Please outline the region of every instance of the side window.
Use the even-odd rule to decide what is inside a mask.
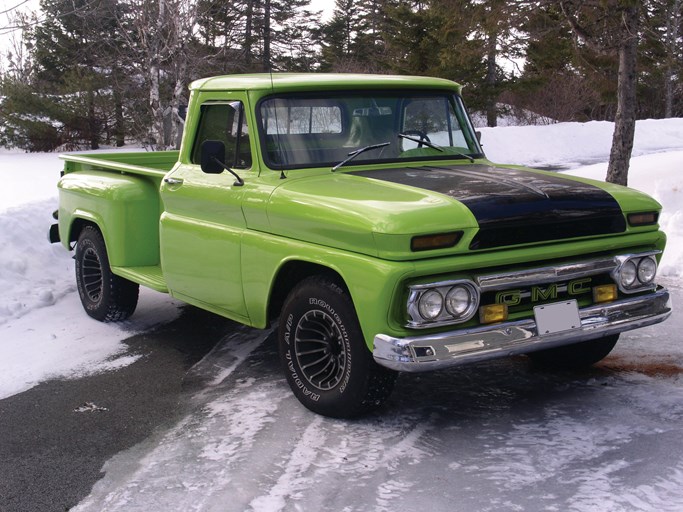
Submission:
[[[222,141],[226,147],[225,162],[230,167],[245,169],[251,167],[252,162],[248,127],[242,102],[237,101],[222,103],[210,103],[202,105],[200,111],[200,119],[192,153],[192,163],[197,164],[201,162],[201,144],[208,140]]]

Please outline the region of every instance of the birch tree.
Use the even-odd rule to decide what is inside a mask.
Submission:
[[[119,25],[127,40],[129,47],[134,49],[134,55],[143,66],[139,69],[145,77],[148,91],[148,110],[151,121],[149,136],[146,142],[154,149],[168,149],[175,146],[178,123],[174,122],[177,117],[182,96],[190,80],[188,72],[189,62],[191,58],[189,45],[193,38],[197,16],[197,3],[193,0],[128,0],[126,12],[119,20]],[[168,82],[171,95],[164,95],[162,86],[164,81]],[[170,131],[165,130],[165,120],[171,114]]]

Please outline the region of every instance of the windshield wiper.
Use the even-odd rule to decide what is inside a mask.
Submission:
[[[359,155],[370,150],[379,148],[387,146],[391,144],[390,142],[385,142],[377,144],[369,145],[358,149],[349,153],[347,158],[343,160],[332,168],[332,173],[338,169]]]
[[[441,152],[445,152],[444,148],[427,140],[402,133],[398,133],[398,137],[405,139],[410,140],[419,144],[425,145]],[[467,154],[457,151],[450,152],[451,153],[465,158],[473,162],[476,160],[473,157]]]
[[[425,145],[431,148],[439,151],[444,153],[444,149],[436,144],[435,144],[430,141],[423,138],[414,137],[403,133],[398,133],[398,137],[412,141],[422,145]]]

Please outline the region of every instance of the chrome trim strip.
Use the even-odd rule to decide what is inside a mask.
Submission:
[[[546,284],[563,280],[570,280],[605,273],[612,273],[618,266],[617,257],[643,257],[660,254],[662,251],[649,251],[647,252],[621,255],[612,257],[551,266],[512,272],[483,275],[476,277],[475,281],[480,287],[482,292],[503,290],[510,287],[524,287],[528,285]]]
[[[574,263],[512,272],[500,274],[493,274],[478,276],[475,280],[483,292],[503,290],[512,287],[524,287],[530,285],[546,284],[563,280],[570,280],[599,274],[612,272],[618,265],[613,258],[600,259]]]
[[[665,288],[659,288],[656,292],[644,296],[630,297],[610,303],[591,306],[580,310],[581,326],[576,329],[539,337],[534,319],[524,320],[430,335],[400,338],[382,334],[375,335],[373,355],[378,364],[397,371],[417,372],[434,370],[560,346],[598,338],[662,322],[671,315],[670,294]]]

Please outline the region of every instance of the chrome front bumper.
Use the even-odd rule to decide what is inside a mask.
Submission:
[[[672,314],[669,292],[661,287],[655,293],[643,296],[632,297],[606,304],[597,305],[578,310],[582,325],[574,329],[547,335],[539,335],[534,319],[497,324],[471,329],[465,329],[430,335],[400,338],[379,334],[375,337],[373,356],[377,363],[393,370],[411,372],[430,371],[485,360],[526,353],[594,339],[662,322]]]

